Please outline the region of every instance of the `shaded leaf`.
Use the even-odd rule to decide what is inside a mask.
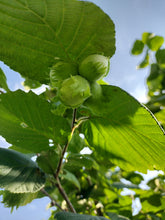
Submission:
[[[65,169],[62,171],[64,171],[63,174],[61,174],[62,177],[67,180],[74,184],[80,191],[81,186],[80,188],[80,184],[76,176],[72,173]]]
[[[160,72],[160,69],[158,64],[156,63],[152,63],[154,64],[151,64],[150,74],[147,79],[147,81],[150,81],[158,77]]]
[[[102,86],[103,94],[102,98],[95,103],[93,102],[86,102],[86,107],[91,110],[91,114],[88,120],[85,121],[82,125],[82,130],[88,143],[97,154],[104,156],[105,160],[109,160],[125,170],[138,170],[144,172],[148,169],[158,168],[159,169],[164,169],[165,147],[165,139],[164,132],[158,124],[152,113],[131,96],[119,88],[114,86]]]
[[[14,70],[20,73],[24,76],[44,83],[49,81],[49,74],[50,68],[54,63],[56,57],[66,61],[73,61],[78,62],[78,60],[90,54],[103,54],[110,57],[115,53],[115,36],[114,25],[111,19],[98,7],[95,4],[88,2],[72,0],[63,1],[59,0],[51,0],[36,2],[31,0],[27,1],[23,0],[19,1],[11,0],[1,0],[0,3],[0,49],[1,47],[0,58],[3,61]]]
[[[144,43],[140,40],[136,40],[134,43],[133,47],[131,51],[132,54],[134,55],[138,55],[142,53],[144,48]]]
[[[15,193],[23,193],[36,192],[43,188],[45,183],[45,174],[37,167],[36,163],[31,160],[30,158],[25,155],[15,151],[7,149],[1,148],[0,149],[0,187],[10,191],[10,192]]]
[[[23,83],[23,87],[24,85],[25,89],[35,89],[41,86],[41,84],[37,81],[26,78],[24,82]]]
[[[159,65],[162,65],[160,66],[165,67],[165,49],[161,49],[157,51],[156,54],[156,59]]]
[[[6,141],[19,148],[23,148],[29,152],[33,152],[37,153],[50,148],[49,143],[50,140],[53,140],[53,144],[58,143],[66,143],[67,139],[70,129],[68,122],[63,118],[59,116],[55,116],[55,115],[51,113],[51,105],[47,101],[40,98],[35,94],[31,92],[27,93],[20,90],[8,93],[0,95],[0,133],[6,140]]]
[[[5,75],[1,68],[0,69],[0,88],[2,88],[7,91],[10,91],[8,87],[6,80],[7,82],[7,80]]]
[[[84,215],[77,214],[66,212],[59,212],[55,214],[55,219],[60,220],[107,220],[107,218],[94,216]]]
[[[108,212],[107,214],[110,218],[112,220],[129,220],[129,218],[116,214],[117,213]]]
[[[50,149],[50,150],[41,153],[40,156],[37,157],[37,162],[39,166],[40,167],[41,167],[43,171],[50,174],[54,174],[56,170],[58,162],[60,157],[54,149]]]

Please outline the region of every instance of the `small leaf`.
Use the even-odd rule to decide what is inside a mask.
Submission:
[[[146,67],[149,65],[149,56],[148,52],[147,52],[145,57],[143,61],[137,66],[137,69],[145,68]]]
[[[72,183],[80,190],[81,186],[80,188],[80,184],[78,180],[74,174],[70,172],[65,169],[64,168],[64,173],[60,175],[63,177],[63,178],[71,182]]]
[[[9,89],[6,81],[7,81],[6,77],[4,73],[0,67],[0,88],[2,88],[8,92],[9,91],[11,91]]]
[[[144,32],[142,35],[142,42],[145,44],[147,44],[150,39],[151,38],[155,35],[152,33]]]
[[[138,55],[142,53],[144,48],[144,43],[140,40],[136,40],[134,43],[133,47],[131,51],[132,54],[134,55]]]
[[[156,53],[156,59],[159,65],[161,65],[161,67],[165,68],[165,49],[159,49]]]
[[[158,77],[160,72],[160,69],[158,64],[156,63],[152,63],[154,64],[151,64],[150,74],[147,79],[147,81],[150,81]]]
[[[59,212],[55,214],[55,219],[60,220],[108,220],[107,218],[94,216],[87,215],[73,214],[75,213],[65,212]]]
[[[45,174],[37,167],[36,163],[31,160],[30,158],[25,155],[15,151],[7,149],[1,148],[0,149],[0,187],[10,191],[10,192],[15,193],[34,193],[38,191],[42,188],[44,187],[45,181]]]
[[[149,48],[153,51],[157,51],[162,45],[164,42],[164,38],[160,36],[155,36],[151,38],[150,38],[147,44]]]

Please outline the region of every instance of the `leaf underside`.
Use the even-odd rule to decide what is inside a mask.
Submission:
[[[95,216],[83,215],[77,214],[66,212],[59,212],[55,215],[55,219],[60,220],[108,220],[107,218]]]
[[[155,168],[164,170],[165,146],[165,137],[164,132],[152,114],[152,113],[143,106],[136,100],[131,96],[124,91],[117,87],[113,86],[102,86],[103,92],[103,98],[95,103],[87,103],[86,105],[91,111],[91,115],[89,119],[84,122],[82,126],[82,130],[89,145],[99,154],[105,157],[105,159],[109,160],[124,169],[129,170],[137,170],[145,172],[149,169]]]
[[[15,151],[7,149],[1,148],[0,149],[0,187],[14,193],[29,193],[29,192],[33,193],[38,191],[42,188],[44,187],[45,181],[45,175],[37,166],[32,160],[25,155]]]

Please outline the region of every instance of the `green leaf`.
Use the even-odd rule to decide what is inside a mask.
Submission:
[[[164,38],[160,36],[155,36],[151,38],[150,38],[147,44],[149,48],[153,51],[157,51],[162,45],[164,42]]]
[[[38,194],[38,192],[34,193],[12,193],[8,191],[4,190],[5,191],[0,191],[0,195],[4,196],[3,197],[2,203],[4,203],[4,206],[8,208],[11,208],[11,213],[13,210],[15,206],[16,210],[18,208],[21,206],[24,206],[31,202],[32,202],[32,200],[36,199]]]
[[[63,118],[55,115],[51,113],[51,104],[45,100],[41,98],[32,92],[26,93],[20,90],[8,93],[0,95],[0,133],[6,140],[6,141],[19,148],[23,148],[29,152],[33,152],[38,153],[44,150],[50,149],[50,140],[52,140],[51,146],[58,143],[65,144],[67,140],[68,135],[70,131],[70,127],[67,121]]]
[[[25,89],[35,89],[41,86],[41,84],[37,81],[26,78],[24,82],[23,83],[23,87],[24,85]]]
[[[160,72],[160,69],[158,64],[156,63],[152,63],[154,64],[151,64],[150,74],[147,79],[147,81],[150,81],[158,77]]]
[[[114,25],[111,19],[98,7],[94,3],[74,0],[51,0],[43,1],[23,0],[19,1],[11,0],[1,0],[0,3],[0,49],[1,47],[0,58],[3,61],[14,70],[20,73],[24,76],[44,83],[49,81],[49,74],[50,68],[54,63],[56,57],[66,61],[70,61],[79,62],[80,59],[90,54],[103,54],[110,57],[115,53],[115,34]]]
[[[119,166],[123,169],[132,171],[137,170],[145,172],[149,169],[157,168],[158,169],[164,169],[165,147],[165,139],[164,132],[159,125],[152,113],[131,96],[119,88],[114,86],[102,86],[103,94],[102,98],[96,102],[86,102],[86,108],[91,109],[91,114],[88,120],[83,123],[81,128],[89,145],[98,155],[102,155],[105,159],[110,161]]]
[[[131,51],[132,54],[134,55],[138,55],[142,53],[144,48],[144,43],[140,40],[136,40],[134,43],[133,47]]]
[[[72,137],[70,143],[69,141],[69,145],[68,150],[73,153],[78,153],[86,146],[85,143],[84,139],[80,137],[79,132],[75,131]]]
[[[7,91],[10,91],[8,87],[6,80],[7,82],[7,80],[5,75],[1,68],[0,69],[0,88],[2,88]]]
[[[34,193],[38,191],[42,188],[44,187],[45,181],[45,174],[37,167],[36,163],[31,160],[30,158],[25,155],[15,151],[7,149],[1,148],[0,149],[0,187],[5,189],[13,193]]]
[[[159,65],[161,65],[161,67],[165,68],[165,49],[161,49],[157,51],[156,54],[156,59]]]
[[[147,44],[150,39],[151,38],[155,35],[152,33],[144,32],[142,35],[142,42],[145,44]]]
[[[43,171],[50,174],[54,174],[56,170],[58,162],[60,157],[54,149],[50,149],[50,150],[41,153],[40,156],[37,157],[37,162],[40,168],[42,168]]]
[[[145,57],[143,61],[137,66],[137,69],[145,68],[146,67],[149,65],[149,56],[148,52],[147,52]]]
[[[129,218],[116,214],[117,213],[108,212],[107,214],[110,218],[112,220],[129,220]]]
[[[126,179],[130,181],[134,184],[138,184],[137,185],[141,183],[142,180],[144,180],[144,177],[143,179],[142,175],[139,174],[134,172],[128,172],[130,173],[126,172],[122,172],[122,176]]]
[[[84,215],[76,214],[68,212],[59,212],[55,214],[55,219],[60,220],[107,220],[107,218],[94,216]]]
[[[142,197],[141,195],[140,201],[141,199],[142,208],[143,212],[148,213],[146,212],[151,212],[155,213],[162,210],[165,210],[165,199],[161,194],[155,193],[152,192],[154,191],[152,191],[145,193]]]
[[[61,173],[61,177],[71,182],[72,183],[80,190],[81,186],[80,188],[80,184],[76,176],[72,173],[65,169],[62,171],[64,171],[62,175]]]
[[[155,114],[155,115],[160,123],[161,123],[164,128],[165,128],[165,109],[162,109],[162,110]]]

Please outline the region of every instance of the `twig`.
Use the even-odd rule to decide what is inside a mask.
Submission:
[[[67,203],[70,209],[73,213],[77,213],[76,212],[74,208],[67,195],[62,186],[58,177],[56,179],[57,181],[56,186],[58,187],[59,191]]]
[[[64,211],[66,210],[63,210],[59,204],[52,198],[44,188],[43,187],[40,191],[48,197],[49,197],[51,201],[51,205],[53,206],[57,206],[60,210]]]
[[[76,212],[73,206],[64,190],[61,184],[59,179],[59,175],[61,170],[64,157],[65,154],[69,145],[69,139],[64,147],[59,161],[56,172],[54,175],[54,177],[56,180],[57,181],[56,186],[57,186],[60,193],[62,195],[71,211],[74,213],[76,213]],[[77,110],[75,108],[73,111],[73,114],[71,126],[71,133],[73,136],[73,133],[75,129],[75,123]]]
[[[76,118],[77,109],[74,109],[73,112],[73,116],[72,120],[71,131],[74,127],[74,126]]]
[[[62,167],[62,161],[63,163],[64,156],[67,150],[69,144],[69,140],[64,147],[59,161],[56,172],[55,177],[57,178],[58,177]],[[71,132],[73,133],[75,121],[76,119],[76,114],[77,110],[75,108],[73,111],[73,115],[71,127]]]
[[[0,94],[4,94],[5,93],[1,90],[0,89]]]

